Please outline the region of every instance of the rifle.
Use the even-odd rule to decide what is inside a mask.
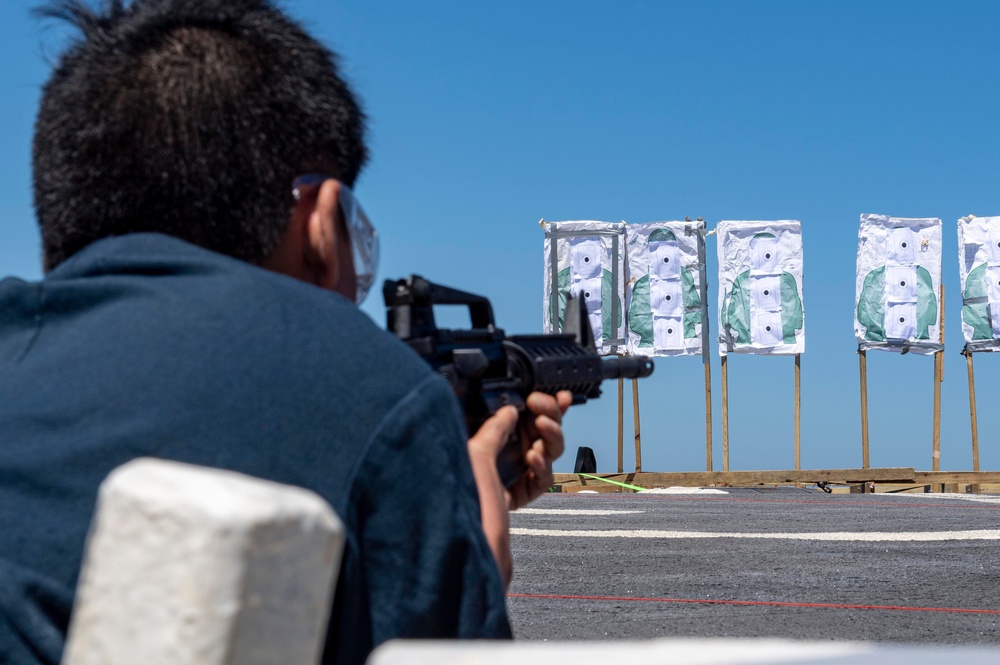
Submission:
[[[597,353],[584,301],[571,295],[567,300],[564,333],[508,336],[495,325],[492,307],[487,298],[430,282],[416,274],[405,279],[385,280],[383,294],[387,311],[387,329],[409,345],[448,381],[463,407],[469,432],[475,433],[483,422],[505,405],[514,405],[524,414],[526,396],[535,391],[553,394],[561,390],[572,391],[574,405],[601,396],[601,382],[608,379],[647,377],[654,371],[653,361],[647,357],[627,356],[603,360]],[[507,488],[513,485],[527,469],[520,435],[515,431],[498,458],[499,475]],[[433,305],[460,305],[468,307],[471,329],[441,329],[435,324]]]

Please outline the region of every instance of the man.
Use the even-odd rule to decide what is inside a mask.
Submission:
[[[512,407],[501,411],[467,442],[456,400],[425,362],[355,309],[375,277],[376,237],[349,190],[365,161],[364,116],[335,66],[334,56],[264,0],[110,0],[100,16],[75,0],[64,0],[42,12],[74,22],[84,34],[60,59],[42,97],[34,139],[34,195],[44,248],[45,279],[35,284],[7,278],[0,287],[0,658],[11,663],[58,663],[98,485],[112,468],[141,455],[218,467],[312,489],[329,501],[348,529],[324,663],[361,663],[377,644],[395,637],[508,637],[504,589],[511,575],[507,510],[532,500],[551,483],[551,463],[564,449],[560,421],[570,396],[531,395],[529,472],[508,492],[499,481],[495,457],[519,419]]]

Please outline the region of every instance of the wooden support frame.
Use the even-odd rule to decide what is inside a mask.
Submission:
[[[634,426],[635,463],[635,472],[641,472],[641,439],[640,426],[639,403],[639,398],[638,379],[632,378],[632,385],[633,408]]]
[[[801,369],[800,354],[794,354],[794,445],[793,453],[795,469],[800,469],[801,459]],[[721,357],[721,379],[723,466],[723,472],[729,472],[729,430],[728,415],[729,411],[728,388],[728,354]],[[706,399],[710,400],[710,378],[706,364]],[[711,438],[709,434],[708,461],[708,471],[711,471]],[[710,401],[707,405],[708,413],[708,424],[709,432],[711,427]]]
[[[721,397],[722,439],[723,471],[729,471],[729,434],[728,411],[728,370],[727,366],[728,354],[721,357]]]
[[[635,472],[641,472],[641,440],[640,423],[638,379],[632,379],[633,420],[634,424],[635,466]],[[624,378],[618,378],[618,473],[624,473]]]
[[[617,468],[619,473],[622,473],[624,469],[623,455],[624,409],[624,378],[618,378],[618,435],[617,440],[618,456],[618,460]]]
[[[800,429],[801,417],[801,373],[800,354],[794,356],[795,377],[794,384],[794,468],[798,471],[801,467],[801,444]]]
[[[708,309],[708,284],[706,254],[706,237],[716,232],[706,232],[703,218],[698,216],[697,221],[702,224],[698,240],[698,256],[700,276],[699,281],[699,293],[701,300],[702,330],[702,361],[704,368],[705,394],[706,435],[706,470],[710,473],[713,469],[713,427],[711,385],[710,319]],[[686,216],[686,221],[691,221]]]
[[[711,472],[713,469],[713,454],[712,409],[711,386],[711,376],[710,363],[706,359],[703,363],[704,367],[705,387],[706,421],[706,471]]]
[[[607,474],[595,474],[591,477],[568,473],[554,473],[554,483],[564,489],[584,487],[606,491],[619,491],[620,487],[603,483],[598,478],[605,478],[645,488],[677,486],[700,487],[716,485],[743,486],[794,484],[807,484],[823,481],[836,484],[873,483],[916,483],[921,474],[911,467],[894,468],[792,470],[712,472],[654,472]],[[934,477],[937,482],[957,482],[954,478],[956,474],[942,473],[940,481],[932,472],[924,472],[924,476]],[[977,474],[992,481],[1000,479],[1000,471],[992,474]],[[969,472],[958,474],[962,478],[970,478]]]
[[[944,321],[944,307],[945,291],[943,283],[940,288],[939,301],[939,339],[942,349],[934,352],[934,384],[932,442],[932,468],[935,472],[940,471],[941,394],[941,384],[944,379],[943,345],[945,340]],[[869,468],[868,408],[867,389],[867,369],[866,350],[859,348],[858,352],[859,356],[861,407],[862,450],[862,468]]]
[[[934,391],[932,449],[932,471],[940,471],[940,443],[941,421],[941,384],[944,379],[943,373],[944,365],[943,346],[941,350],[934,353]],[[939,342],[943,345],[945,332],[944,328],[945,294],[943,283],[940,288],[939,309]]]
[[[862,459],[862,468],[867,469],[870,467],[869,450],[867,383],[867,369],[866,350],[860,348],[858,352],[859,358],[860,380],[861,410]]]
[[[864,485],[867,492],[882,486],[895,486],[887,489],[891,491],[910,489],[953,486],[959,489],[963,484],[975,488],[983,484],[1000,485],[1000,472],[946,471],[916,471],[911,467],[893,468],[789,470],[713,472],[654,472],[582,475],[567,473],[554,473],[554,485],[559,491],[572,492],[587,489],[603,492],[621,492],[621,486],[601,482],[602,478],[642,488],[651,488],[677,486],[688,487],[723,486],[754,487],[765,485],[803,485],[821,482],[853,486]],[[708,496],[707,501],[716,500]]]
[[[972,464],[974,472],[980,472],[979,461],[979,448],[978,425],[973,362],[973,351],[967,347],[963,351],[963,355],[966,355],[968,380],[970,411],[971,434],[972,440]]]

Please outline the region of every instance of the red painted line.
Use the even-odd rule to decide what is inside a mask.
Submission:
[[[939,612],[1000,615],[1000,609],[990,609],[903,606],[826,603],[812,603],[769,601],[754,601],[707,599],[629,597],[541,594],[507,593],[508,598],[577,600],[631,602],[676,603],[726,605],[837,609]]]

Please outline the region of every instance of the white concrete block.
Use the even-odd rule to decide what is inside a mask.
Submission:
[[[686,665],[759,665],[792,662],[806,663],[810,655],[828,658],[835,656],[861,656],[871,648],[862,644],[825,644],[822,651],[816,650],[816,645],[778,640],[738,640],[659,639],[655,640],[609,641],[492,642],[486,641],[394,641],[381,646],[368,658],[367,665],[438,665],[445,663],[452,665],[546,665],[556,662],[622,662],[631,665],[662,665],[668,663],[682,663]]]
[[[91,527],[63,665],[169,664],[174,665],[264,664],[302,665],[316,663],[320,657],[343,547],[343,526],[327,503],[313,492],[235,473],[152,459],[137,459],[114,470],[101,486],[96,516]]]
[[[367,665],[540,665],[580,662],[587,663],[618,662],[630,665],[660,665],[677,663],[688,665],[855,665],[860,662],[873,662],[896,665],[937,665],[950,662],[996,662],[1000,649],[984,647],[886,645],[860,642],[798,641],[775,639],[735,639],[664,638],[651,640],[519,642],[464,641],[395,641],[384,644],[374,651],[367,661]]]

